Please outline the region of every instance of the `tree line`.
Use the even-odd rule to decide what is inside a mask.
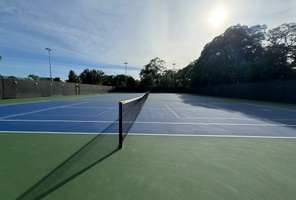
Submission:
[[[88,84],[103,85],[110,85],[118,87],[148,87],[163,86],[168,87],[172,86],[172,80],[171,76],[173,72],[170,70],[166,70],[164,66],[165,62],[157,57],[151,60],[150,63],[144,66],[140,73],[140,80],[136,80],[131,76],[126,75],[122,74],[118,75],[107,75],[101,70],[92,69],[92,70],[88,69],[84,69],[78,76],[72,69],[69,73],[67,82],[78,83]]]
[[[166,70],[164,61],[158,58],[151,60],[150,63],[144,66],[140,73],[141,82],[144,86],[177,87],[187,87],[234,84],[257,82],[276,81],[296,79],[296,23],[285,23],[273,29],[267,30],[267,25],[258,25],[249,27],[240,25],[240,24],[227,28],[224,33],[214,38],[210,43],[206,44],[199,58],[195,60],[182,69],[176,70]]]
[[[120,87],[125,87],[126,85],[129,87],[136,87],[138,84],[136,80],[131,76],[119,75],[107,75],[101,70],[91,69],[93,70],[88,69],[84,69],[78,76],[72,69],[69,73],[67,82],[80,83],[86,84],[105,85]]]
[[[71,69],[69,73],[67,82],[90,84],[110,85],[120,87],[188,87],[244,83],[296,79],[296,23],[285,23],[275,28],[268,30],[266,25],[258,25],[249,27],[238,24],[227,28],[225,32],[215,38],[205,46],[199,58],[193,61],[183,68],[178,70],[166,68],[166,62],[158,57],[151,59],[149,63],[143,66],[139,74],[141,80],[135,80],[133,77],[124,75],[107,75],[101,70],[91,69],[85,69],[78,75]]]
[[[212,42],[208,43],[204,48],[199,58],[191,63],[183,69],[179,71],[182,78],[184,74],[191,80],[185,83],[191,86],[199,86],[244,83],[296,79],[296,23],[286,23],[267,31],[267,26],[263,25],[251,26],[252,27],[237,25],[229,27],[224,33],[214,38]]]
[[[136,80],[131,76],[120,74],[122,75],[107,75],[101,70],[91,69],[85,69],[78,75],[71,69],[69,73],[67,82],[90,84],[109,85],[119,87],[173,87],[174,82],[173,80],[176,73],[172,70],[167,70],[165,66],[165,61],[161,59],[157,57],[153,59],[147,64],[146,64],[140,72],[140,80]]]

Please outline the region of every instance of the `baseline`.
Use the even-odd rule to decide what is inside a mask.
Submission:
[[[296,139],[296,135],[295,137],[277,136],[253,136],[235,135],[203,135],[185,134],[160,134],[140,133],[130,133],[127,135],[142,136],[157,136],[174,137],[209,137],[226,138],[246,138],[263,139]]]

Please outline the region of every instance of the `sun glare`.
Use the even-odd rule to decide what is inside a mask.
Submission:
[[[218,26],[222,24],[226,19],[227,15],[227,11],[223,8],[219,7],[221,8],[215,8],[217,9],[213,10],[210,16],[210,20],[209,18],[210,23],[214,26]]]

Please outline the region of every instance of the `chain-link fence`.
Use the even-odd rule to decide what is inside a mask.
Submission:
[[[41,97],[52,96],[67,95],[90,94],[102,93],[106,93],[114,89],[112,86],[90,85],[84,84],[80,84],[64,82],[58,82],[46,80],[34,80],[26,78],[6,77],[0,75],[0,99],[20,98]]]
[[[229,85],[213,86],[190,88],[138,88],[118,88],[114,91],[121,92],[142,92],[148,90],[151,92],[179,92],[192,93],[206,95],[226,97],[248,99],[271,101],[290,103],[296,103],[296,80],[291,80],[289,81],[283,81],[259,83],[239,84]],[[72,83],[41,80],[34,80],[26,78],[4,77],[0,75],[0,99],[20,98],[39,97],[67,95],[92,94],[106,93],[114,90],[114,87],[110,86],[92,85]]]
[[[204,95],[217,96],[235,98],[248,99],[257,100],[270,101],[288,103],[296,103],[296,80],[285,80],[287,81],[267,82],[257,83],[235,84],[231,85],[211,86],[204,87],[188,88],[186,90],[187,92],[192,93]]]
[[[130,88],[128,87],[119,87],[115,88],[114,92],[145,92],[149,91],[152,93],[190,93],[202,95],[216,96],[233,98],[237,98],[255,100],[271,101],[275,102],[292,103],[296,103],[296,80],[286,80],[284,81],[269,82],[253,83],[248,83],[228,85],[213,86],[195,87],[189,87],[185,88],[179,87],[172,88],[154,87],[149,88],[141,87]]]

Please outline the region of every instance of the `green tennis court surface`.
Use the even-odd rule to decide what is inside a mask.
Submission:
[[[244,103],[236,109],[241,102],[229,102],[219,99],[210,99],[203,97],[187,96],[182,102],[172,99],[172,95],[163,95],[158,94],[150,96],[136,122],[124,142],[124,148],[118,151],[118,136],[113,134],[102,134],[98,135],[88,134],[47,134],[43,132],[31,134],[27,133],[0,133],[0,199],[139,199],[296,199],[296,145],[294,120],[295,111],[287,110],[288,114],[283,116],[272,116],[260,113],[255,109],[249,110],[249,105]],[[235,126],[238,132],[249,123],[255,132],[250,135],[213,135],[203,136],[199,133],[189,134],[192,128],[186,129],[186,125],[209,129],[214,127],[213,132],[224,124],[224,132],[232,132]],[[266,127],[280,128],[286,131],[286,138],[282,138],[280,133],[271,137],[256,137],[256,130],[264,133]],[[179,128],[176,133],[169,133],[165,134],[160,131],[169,130],[166,126],[175,124],[183,128],[186,134],[182,135]],[[171,118],[166,117],[161,120],[153,120],[153,112],[158,116],[170,114]],[[232,122],[238,113],[244,115],[237,124]],[[221,114],[234,114],[223,121]],[[162,123],[166,125],[165,129],[154,129]],[[197,119],[191,114],[197,112],[201,114]],[[193,121],[188,124],[186,120],[207,120],[202,122]],[[259,107],[271,111],[270,106]],[[283,112],[285,110],[277,110],[275,114]],[[183,102],[185,107],[178,107]]]
[[[44,192],[48,195],[43,199],[296,199],[296,188],[295,184],[296,176],[296,140],[286,139],[225,138],[197,137],[138,136],[128,136],[125,142],[125,149],[113,152],[111,147],[107,150],[99,147],[91,149],[86,154],[69,164],[63,171],[70,174],[62,177],[52,174],[50,180],[31,191],[31,198]],[[0,134],[1,148],[0,154],[1,170],[0,199],[15,199],[43,178],[94,137],[90,135],[60,135]],[[51,187],[56,187],[54,192],[46,191]],[[79,173],[76,177],[71,177],[72,173]],[[100,154],[96,159],[95,154]],[[103,142],[110,140],[105,138]]]

